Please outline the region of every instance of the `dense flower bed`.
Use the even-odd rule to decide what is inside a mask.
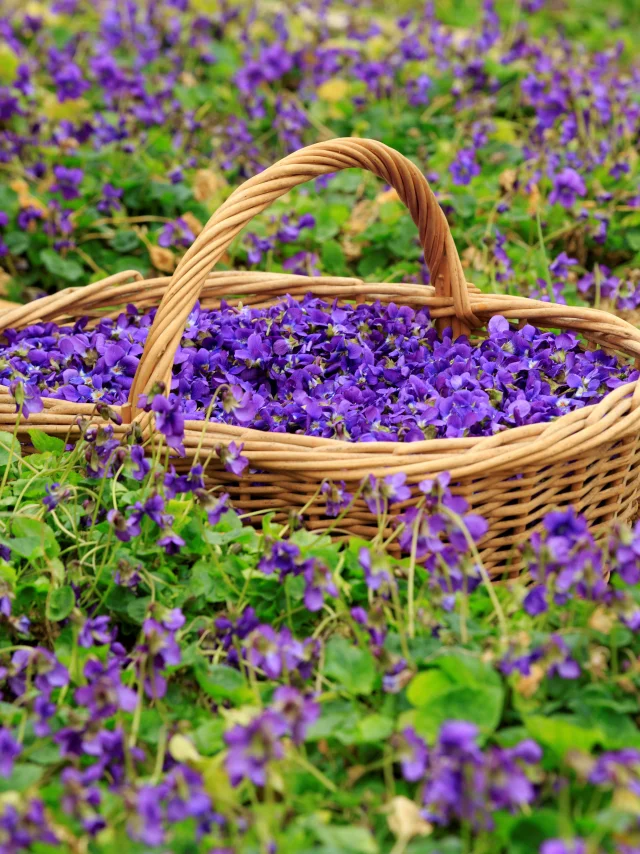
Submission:
[[[524,551],[534,581],[491,587],[475,547],[487,524],[452,493],[447,475],[420,484],[421,502],[396,518],[394,535],[402,555],[392,558],[382,537],[390,505],[405,498],[404,476],[368,480],[364,494],[382,522],[374,541],[337,542],[305,531],[296,518],[281,527],[264,514],[260,531],[246,525],[223,496],[205,491],[200,466],[181,476],[145,457],[133,434],[121,445],[110,430],[85,423],[81,442],[69,453],[61,440],[30,431],[38,454],[23,459],[9,434],[0,433],[0,500],[9,511],[0,522],[0,849],[8,852],[66,850],[229,854],[402,851],[465,854],[470,850],[530,854],[638,852],[637,792],[640,785],[640,738],[636,724],[640,639],[640,530],[616,529],[598,544],[575,511],[550,512]],[[353,499],[340,483],[326,485],[327,515],[336,519]]]
[[[360,441],[415,441],[427,438],[489,435],[507,427],[546,421],[584,405],[595,403],[618,384],[638,378],[638,371],[601,351],[585,351],[575,334],[542,332],[528,324],[519,330],[500,315],[490,319],[487,338],[475,347],[465,338],[439,337],[426,309],[416,312],[409,307],[329,304],[308,294],[300,301],[289,298],[265,309],[223,306],[218,310],[195,310],[190,317],[175,362],[172,389],[178,399],[174,407],[188,418],[205,418],[277,432],[295,432]],[[125,403],[155,311],[140,314],[133,306],[115,320],[105,319],[89,330],[84,320],[65,328],[49,323],[4,332],[8,344],[0,349],[0,382],[7,385],[23,380],[32,392],[68,401]]]
[[[636,854],[640,851],[640,529],[612,528],[598,542],[579,513],[552,508],[525,548],[526,575],[491,586],[476,548],[487,522],[469,511],[446,475],[418,484],[416,506],[395,512],[410,491],[403,475],[321,485],[331,532],[340,533],[341,516],[360,494],[381,524],[372,540],[337,541],[309,532],[295,514],[282,526],[267,511],[241,516],[225,494],[207,492],[200,465],[179,475],[132,432],[120,443],[110,425],[84,422],[75,448],[30,427],[46,392],[71,401],[97,399],[100,418],[115,417],[106,404],[126,397],[152,316],[130,311],[96,329],[37,327],[4,340],[0,382],[11,386],[36,453],[24,458],[15,437],[0,432],[0,852],[309,854]],[[126,270],[170,273],[209,215],[238,183],[302,144],[352,134],[380,139],[409,155],[428,176],[450,223],[468,278],[482,289],[633,310],[640,304],[638,33],[632,0],[423,2],[194,0],[32,0],[4,5],[0,33],[0,290],[20,299]],[[516,330],[495,317],[484,345],[436,340],[427,315],[398,308],[321,306],[308,297],[302,307],[275,307],[268,318],[230,310],[194,312],[180,348],[171,400],[155,393],[145,402],[170,447],[180,450],[184,414],[258,426],[370,440],[489,432],[589,404],[636,372],[600,354],[583,353],[574,336]],[[355,276],[371,281],[428,281],[414,225],[395,195],[366,176],[349,172],[323,178],[288,195],[231,245],[222,266]],[[240,445],[217,449],[223,464],[241,478],[249,467]]]
[[[374,4],[308,1],[283,4],[189,0],[158,2],[56,0],[8,8],[1,23],[0,82],[0,163],[7,179],[0,188],[0,263],[6,288],[16,296],[58,289],[126,269],[170,271],[209,215],[234,185],[291,151],[322,138],[355,134],[380,139],[413,158],[429,177],[448,215],[470,279],[483,288],[533,293],[563,301],[607,301],[624,309],[637,307],[640,230],[637,143],[640,115],[633,15],[614,6],[576,0],[562,5],[525,0],[516,16],[508,3],[408,3],[402,13]],[[371,280],[425,278],[415,232],[401,206],[356,173],[338,176],[298,192],[259,219],[245,238],[236,242],[225,264],[357,275]],[[309,213],[317,216],[314,227],[303,226]]]

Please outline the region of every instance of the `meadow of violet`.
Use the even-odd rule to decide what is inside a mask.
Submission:
[[[108,406],[125,400],[152,316],[130,307],[95,326],[44,324],[4,334],[0,354],[0,382],[11,387],[34,454],[0,432],[0,852],[275,854],[628,854],[640,853],[640,528],[613,527],[597,542],[579,513],[552,507],[524,549],[527,573],[491,585],[477,551],[487,522],[469,510],[447,475],[421,483],[416,507],[395,509],[409,494],[404,475],[367,479],[361,490],[381,526],[372,540],[331,538],[358,491],[340,482],[319,484],[331,529],[313,534],[295,514],[282,526],[267,511],[244,515],[223,492],[207,490],[201,462],[178,474],[170,450],[179,454],[185,418],[211,417],[241,425],[368,441],[487,434],[587,405],[637,374],[632,366],[581,347],[577,336],[514,327],[496,316],[482,345],[437,338],[427,313],[396,306],[334,306],[308,297],[265,309],[195,309],[181,343],[169,401],[157,393],[146,402],[167,445],[149,453],[133,428],[121,441],[103,419],[85,418],[75,446],[30,427],[44,396],[96,403],[96,415],[114,418]],[[488,290],[606,306],[631,318],[640,301],[639,84],[633,2],[426,3],[246,2],[239,0],[56,0],[6,5],[0,23],[0,284],[9,298],[28,299],[123,270],[170,273],[211,212],[241,180],[303,144],[338,135],[374,136],[405,152],[426,172],[450,221],[470,281]],[[428,281],[413,225],[394,194],[362,174],[348,171],[299,189],[256,220],[231,248],[222,266],[352,276],[372,281]],[[218,451],[227,469],[242,477],[249,465],[240,446]]]

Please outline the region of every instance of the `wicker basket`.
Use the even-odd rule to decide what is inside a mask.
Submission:
[[[136,408],[139,395],[159,379],[167,382],[188,315],[199,298],[205,307],[218,307],[221,299],[256,306],[269,305],[285,293],[299,299],[306,293],[358,302],[378,300],[417,307],[427,306],[439,325],[476,337],[494,314],[547,328],[576,330],[591,346],[640,359],[640,331],[609,313],[504,295],[485,295],[467,283],[446,219],[421,172],[406,158],[379,142],[356,139],[340,139],[311,146],[293,154],[246,182],[217,210],[183,258],[172,277],[142,280],[138,273],[122,273],[80,289],[70,289],[2,314],[2,328],[20,328],[41,320],[69,321],[88,314],[94,321],[132,301],[141,309],[160,304],[123,414],[123,431],[134,418],[150,431],[149,416]],[[486,438],[441,439],[408,443],[356,443],[193,421],[186,423],[187,466],[198,453],[202,461],[218,443],[241,442],[252,468],[261,472],[238,479],[221,470],[214,457],[207,469],[208,482],[223,484],[244,511],[272,508],[281,519],[308,503],[323,479],[344,480],[353,488],[365,475],[404,471],[411,485],[442,471],[450,471],[455,492],[465,496],[474,510],[486,516],[491,526],[480,548],[486,567],[494,573],[519,568],[513,546],[524,541],[549,508],[573,504],[596,528],[615,519],[630,521],[636,513],[640,483],[640,381],[613,390],[599,404],[572,412],[552,422],[514,428]],[[416,223],[435,287],[250,272],[209,273],[234,238],[249,221],[292,187],[319,176],[352,167],[364,167],[395,188]],[[30,418],[20,429],[35,426],[59,435],[72,431],[79,415],[92,415],[93,407],[46,398],[43,412]],[[377,522],[359,500],[341,524],[341,530],[367,537],[377,532]],[[7,389],[0,387],[0,422],[3,428],[15,429],[15,405]],[[327,527],[323,499],[317,499],[304,511],[310,528]]]

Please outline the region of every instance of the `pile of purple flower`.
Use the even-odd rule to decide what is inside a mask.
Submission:
[[[638,371],[601,351],[586,351],[576,334],[543,332],[528,324],[519,330],[500,315],[490,320],[487,339],[475,346],[465,337],[439,336],[426,310],[393,305],[341,305],[325,302],[308,293],[301,301],[288,297],[265,309],[222,304],[218,310],[193,310],[176,356],[172,386],[176,411],[189,418],[202,419],[210,406],[212,420],[269,431],[297,433],[356,441],[410,441],[446,437],[487,436],[506,428],[547,421],[574,409],[598,402],[610,390],[639,376]],[[116,319],[104,319],[91,329],[85,319],[68,326],[45,323],[5,332],[5,344],[0,350],[0,383],[9,386],[21,382],[33,393],[73,402],[125,403],[155,311],[142,313],[131,306]]]

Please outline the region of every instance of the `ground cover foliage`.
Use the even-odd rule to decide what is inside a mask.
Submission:
[[[335,539],[308,532],[295,515],[282,527],[266,511],[249,517],[202,481],[203,457],[190,473],[175,473],[172,454],[180,451],[182,414],[159,394],[147,401],[166,444],[153,450],[133,431],[121,442],[95,419],[82,422],[78,444],[30,430],[31,455],[7,432],[0,437],[0,851],[145,852],[393,854],[593,854],[640,851],[640,733],[639,729],[640,531],[614,527],[598,543],[577,514],[549,509],[542,531],[527,544],[527,576],[491,586],[475,549],[487,526],[451,493],[447,476],[422,484],[419,506],[403,509],[409,491],[401,475],[357,486],[319,483],[335,533],[355,496],[362,493],[381,523],[373,541]],[[632,317],[639,301],[640,201],[637,160],[640,72],[633,64],[634,4],[464,4],[401,4],[395,19],[381,4],[251,4],[184,0],[153,3],[62,1],[11,8],[0,24],[0,263],[5,294],[23,300],[123,270],[169,273],[210,213],[241,180],[303,144],[338,135],[373,136],[408,154],[425,171],[445,209],[471,280],[484,289],[607,306]],[[392,192],[351,171],[296,191],[252,224],[223,259],[227,267],[359,276],[372,281],[429,281],[411,222]],[[22,422],[41,407],[40,390],[5,363]],[[249,467],[239,445],[217,451],[224,466],[242,477]],[[227,404],[253,418],[256,401],[225,385]],[[88,373],[82,377],[89,397],[96,386]]]

